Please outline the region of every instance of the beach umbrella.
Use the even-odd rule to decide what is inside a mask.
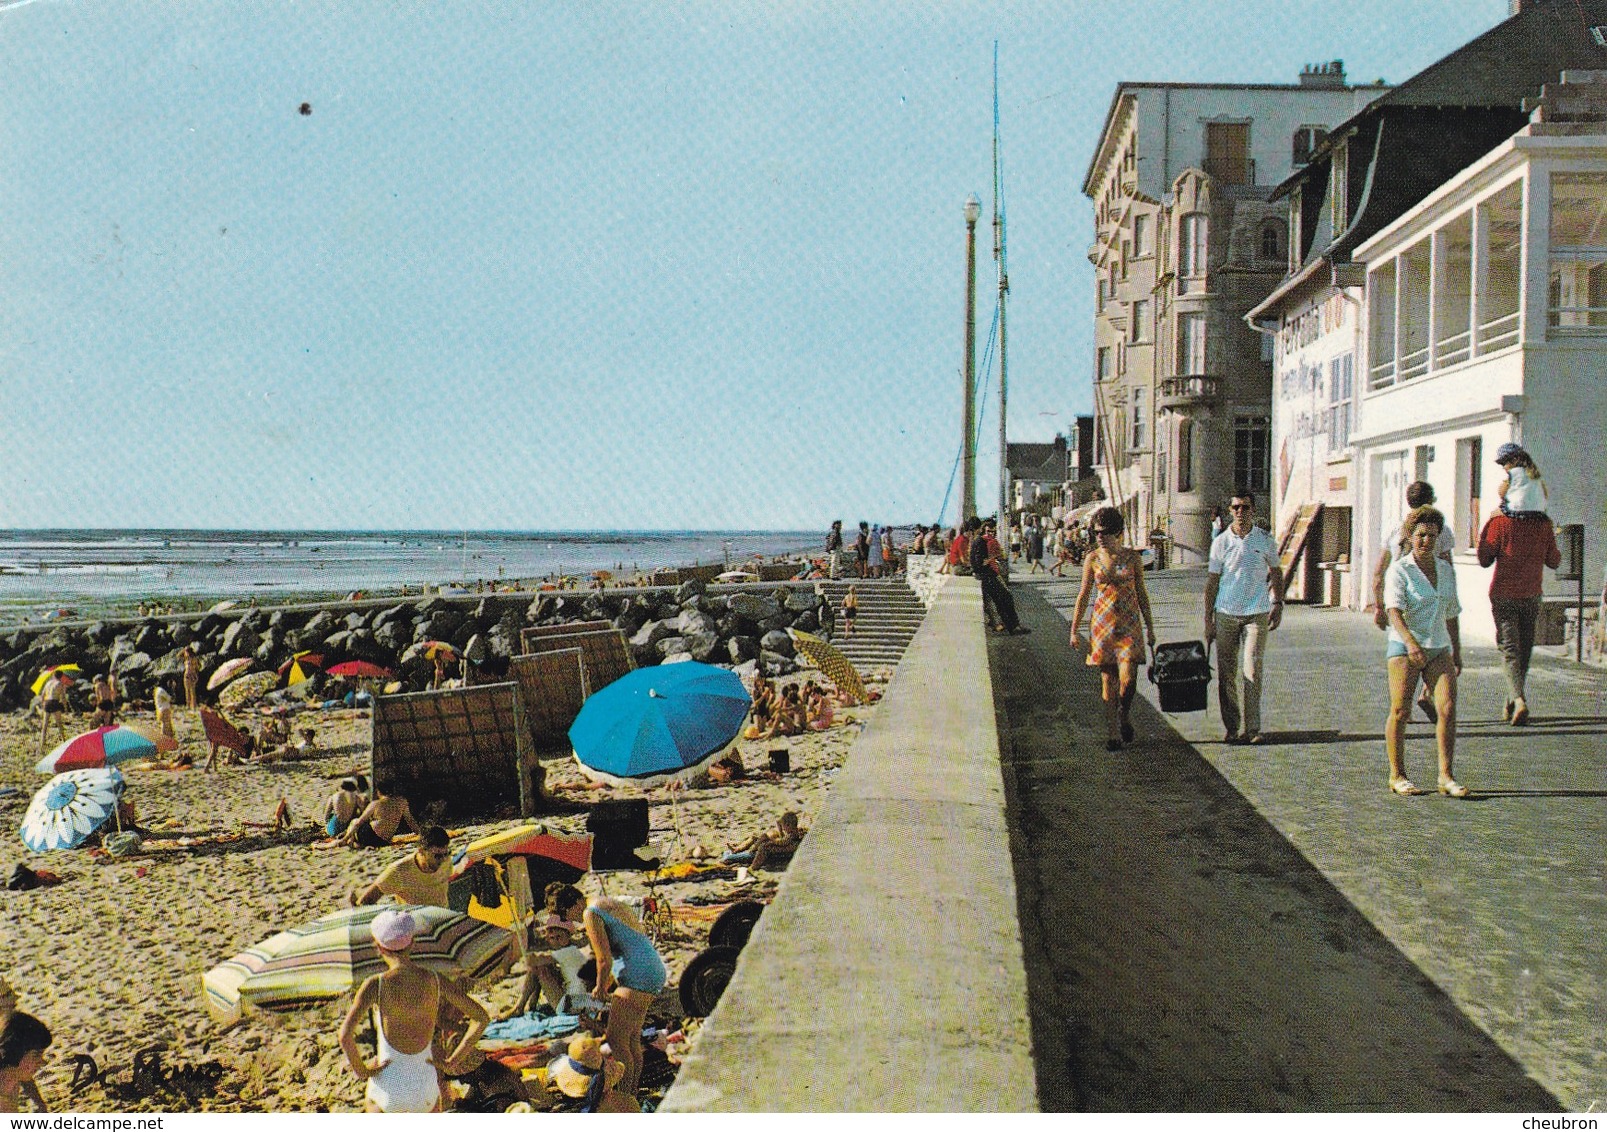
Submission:
[[[374,917],[395,904],[381,904],[343,909],[271,937],[203,974],[202,989],[209,1013],[221,1024],[234,1025],[248,1009],[286,1010],[351,993],[365,979],[386,969],[370,931]],[[501,974],[516,951],[515,937],[507,930],[441,907],[407,906],[419,929],[408,951],[411,960],[428,969],[455,978],[484,979]]]
[[[870,702],[869,696],[853,664],[828,641],[803,631],[787,629],[798,650],[816,665],[838,689],[854,698],[857,703],[864,704]]]
[[[107,767],[130,761],[154,757],[163,745],[153,738],[131,727],[118,725],[103,727],[74,736],[62,742],[36,765],[38,773],[53,774],[74,770]]]
[[[346,678],[370,678],[377,679],[388,678],[394,674],[388,669],[362,660],[354,660],[340,663],[329,667],[326,671],[328,675]]]
[[[67,663],[46,668],[41,671],[30,687],[33,694],[37,696],[54,673],[59,672],[63,674],[81,672],[80,666],[73,663]]]
[[[279,676],[287,676],[287,685],[298,683],[310,677],[309,669],[318,669],[323,667],[323,656],[304,649],[295,653],[276,670]]]
[[[122,776],[114,769],[81,769],[58,774],[35,795],[24,816],[20,831],[22,841],[31,850],[38,852],[75,848],[114,816],[123,785]]]
[[[694,661],[634,670],[589,697],[568,732],[578,762],[588,777],[605,782],[650,785],[693,775],[737,737],[752,700],[738,677],[724,669]]]
[[[254,661],[249,657],[239,657],[224,662],[210,677],[206,686],[207,690],[215,690],[221,687],[250,668]]]
[[[427,640],[415,646],[422,655],[432,660],[438,655],[443,655],[449,660],[457,659],[459,654],[456,648],[449,643],[436,640]]]
[[[267,672],[256,672],[239,677],[227,685],[218,696],[219,706],[229,709],[237,708],[249,701],[260,697],[273,689],[278,683],[277,673]]]

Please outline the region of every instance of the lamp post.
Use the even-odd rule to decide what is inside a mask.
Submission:
[[[967,232],[966,243],[966,271],[962,443],[962,493],[960,518],[962,522],[976,515],[975,482],[975,229],[980,213],[980,202],[973,193],[964,204],[964,212]]]

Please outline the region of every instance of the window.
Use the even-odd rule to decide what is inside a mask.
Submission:
[[[1607,173],[1553,173],[1551,179],[1550,272],[1548,294],[1548,328],[1563,334],[1599,334],[1607,332]]]
[[[1150,340],[1147,326],[1150,304],[1148,300],[1135,300],[1132,305],[1131,319],[1128,330],[1128,342],[1133,343],[1146,342]]]
[[[1096,275],[1096,314],[1105,306],[1107,296],[1105,276],[1101,273]]]
[[[1332,162],[1329,180],[1330,205],[1331,209],[1330,222],[1335,237],[1344,232],[1348,225],[1348,146],[1343,141],[1332,149]]]
[[[1457,488],[1454,511],[1451,517],[1453,530],[1461,532],[1460,541],[1464,549],[1476,549],[1481,522],[1481,505],[1483,462],[1482,436],[1460,438],[1457,442],[1456,473]]]
[[[1179,240],[1179,292],[1204,291],[1204,278],[1207,267],[1207,257],[1208,218],[1205,214],[1195,213],[1183,216],[1180,221]]]
[[[1274,221],[1263,225],[1260,235],[1260,257],[1267,260],[1275,261],[1283,259],[1285,255],[1283,240],[1284,233],[1281,223]]]
[[[1128,261],[1131,256],[1131,242],[1127,240],[1122,240],[1120,246],[1119,277],[1123,280],[1128,279]]]
[[[1096,381],[1103,382],[1110,380],[1112,373],[1111,366],[1112,360],[1110,347],[1099,347],[1096,352]]]
[[[1193,450],[1192,441],[1193,421],[1185,416],[1180,421],[1178,427],[1176,451],[1176,476],[1177,492],[1189,492],[1193,490]]]
[[[1157,418],[1155,433],[1156,457],[1154,464],[1154,473],[1155,477],[1154,490],[1161,493],[1167,492],[1168,472],[1170,456],[1167,448],[1169,432],[1167,415],[1163,414]]]
[[[1190,313],[1179,316],[1179,358],[1181,363],[1178,373],[1186,375],[1199,375],[1207,373],[1206,354],[1206,315],[1199,313]]]
[[[1331,361],[1329,374],[1328,449],[1330,453],[1338,453],[1348,447],[1354,424],[1354,366],[1353,355],[1348,353]]]
[[[1266,416],[1240,416],[1234,417],[1234,491],[1261,493],[1268,491],[1269,439],[1269,424]]]
[[[1205,151],[1204,172],[1224,184],[1236,185],[1253,183],[1250,158],[1250,122],[1207,122],[1205,129]]]
[[[1149,217],[1141,214],[1133,216],[1132,239],[1132,256],[1137,257],[1143,257],[1150,254],[1149,239]]]
[[[1142,449],[1146,442],[1146,427],[1144,398],[1146,390],[1136,387],[1131,390],[1131,422],[1130,449]]]
[[[1292,144],[1292,163],[1296,166],[1308,164],[1312,155],[1327,137],[1327,130],[1321,126],[1302,125],[1294,132]]]

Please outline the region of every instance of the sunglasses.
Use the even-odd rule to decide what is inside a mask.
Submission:
[[[1253,509],[1253,505],[1247,504],[1231,504],[1229,509],[1233,511],[1248,511]]]

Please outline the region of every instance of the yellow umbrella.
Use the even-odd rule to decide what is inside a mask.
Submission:
[[[74,663],[68,663],[47,668],[41,672],[31,686],[31,691],[34,695],[38,695],[52,675],[59,672],[64,673],[81,672],[80,666]]]
[[[868,694],[853,664],[838,650],[826,640],[803,631],[787,629],[797,648],[807,657],[843,692],[854,698],[857,703],[865,704],[870,702]]]

